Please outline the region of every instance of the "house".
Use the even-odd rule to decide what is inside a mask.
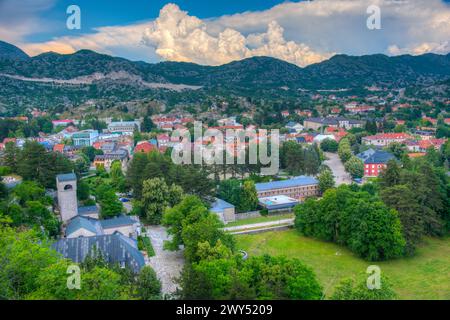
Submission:
[[[303,131],[304,127],[300,124],[296,122],[291,121],[286,124],[286,127],[289,131],[291,133],[297,132],[298,133],[302,131]]]
[[[259,183],[255,184],[257,192],[258,198],[271,197],[271,196],[284,195],[292,198],[301,200],[308,197],[314,196],[318,196],[319,194],[318,180],[313,177],[309,176],[299,176],[294,178],[286,180],[268,182],[264,183]]]
[[[68,126],[70,124],[74,123],[74,120],[66,119],[62,120],[54,120],[52,121],[53,127],[64,126]]]
[[[154,144],[147,141],[141,141],[140,143],[139,141],[134,149],[134,153],[148,153],[152,151],[157,150],[157,146]]]
[[[210,211],[211,211],[219,216],[219,218],[226,224],[235,221],[235,206],[221,199],[216,198],[214,203],[212,203]]]
[[[259,204],[270,212],[279,211],[291,211],[293,207],[295,207],[299,202],[298,200],[284,195],[278,195],[276,196],[258,198]]]
[[[117,160],[121,162],[122,170],[126,172],[128,160],[128,153],[125,149],[120,149],[111,153],[100,155],[96,155],[94,159],[94,163],[93,163],[95,167],[99,166],[103,166],[107,171],[109,171],[113,162]]]
[[[347,107],[346,105],[345,109],[350,113],[354,113],[353,114],[369,112],[371,111],[375,111],[375,107],[374,106],[364,105],[362,105],[360,106]]]
[[[94,143],[98,138],[99,134],[97,130],[82,130],[84,131],[77,132],[73,134],[72,135],[72,139],[75,146],[85,147],[86,146],[92,146]]]
[[[140,225],[140,221],[136,218],[131,216],[123,215],[109,219],[99,220],[101,226],[104,234],[112,234],[118,232],[127,236],[132,237],[137,235],[137,230]]]
[[[64,153],[64,150],[65,144],[55,144],[53,147],[53,151],[55,152]]]
[[[418,142],[419,146],[419,151],[422,152],[426,152],[430,147],[434,147],[434,149],[439,150],[444,143],[445,145],[446,139],[429,139],[427,140],[421,140]]]
[[[134,273],[138,273],[145,265],[145,261],[143,255],[138,249],[136,240],[127,237],[118,232],[115,233],[85,237],[81,236],[81,237],[62,239],[53,244],[52,247],[66,258],[78,263],[83,262],[88,256],[92,256],[97,250],[108,263],[117,263],[121,267],[129,267]]]
[[[412,138],[413,137],[405,133],[383,133],[381,134],[374,135],[370,136],[367,136],[362,138],[362,143],[367,145],[382,146],[387,146],[392,143],[394,142],[403,143],[407,140]]]
[[[290,114],[288,110],[285,110],[281,111],[282,118],[283,117],[288,117]]]
[[[78,216],[88,217],[91,218],[98,219],[99,217],[99,208],[95,205],[91,206],[87,206],[79,207],[78,210]]]
[[[343,117],[327,117],[325,118],[308,118],[304,120],[304,126],[306,130],[312,129],[313,130],[318,130],[323,127],[332,127],[349,129],[356,128],[360,128],[364,126],[364,121],[345,118]]]
[[[160,147],[164,146],[168,146],[170,139],[170,137],[166,134],[161,134],[157,136],[157,138],[158,146]]]
[[[112,122],[108,125],[108,129],[107,130],[111,133],[115,133],[113,132],[132,134],[136,131],[140,131],[140,122],[138,121],[119,121],[117,122]]]
[[[104,234],[100,223],[98,219],[95,219],[78,215],[74,217],[69,221],[65,230],[65,234],[66,238],[90,237],[98,235],[102,235]]]
[[[364,177],[377,177],[382,170],[386,168],[388,161],[392,159],[396,159],[394,155],[390,153],[385,151],[372,149],[369,149],[357,155],[357,157],[363,161],[364,165]]]

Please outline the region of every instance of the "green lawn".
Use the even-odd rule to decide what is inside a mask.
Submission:
[[[259,223],[263,222],[267,222],[285,219],[292,218],[294,217],[293,213],[289,213],[285,214],[273,215],[258,217],[239,220],[227,224],[226,227],[239,226],[249,224]]]
[[[357,257],[345,248],[338,245],[301,236],[295,229],[285,231],[276,231],[250,235],[236,235],[237,248],[245,250],[251,255],[259,255],[265,253],[273,255],[283,255],[300,259],[306,264],[313,268],[326,292],[327,296],[331,293],[336,283],[343,278],[365,273],[367,266],[374,264],[381,268],[381,272],[389,278],[400,299],[450,299],[450,237],[440,239],[432,238],[426,238],[418,249],[414,257],[382,262],[367,262]]]

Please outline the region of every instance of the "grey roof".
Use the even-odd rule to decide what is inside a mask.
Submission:
[[[298,186],[309,185],[313,185],[318,184],[318,182],[314,177],[310,176],[299,176],[292,179],[286,180],[269,182],[265,183],[256,183],[255,186],[257,191],[264,191],[268,190],[286,188]]]
[[[57,180],[57,181],[61,182],[75,180],[77,179],[75,174],[73,173],[69,173],[65,174],[60,174],[56,176]]]
[[[97,206],[93,205],[94,206],[87,206],[79,207],[78,210],[78,215],[86,215],[96,213],[98,214],[99,212],[99,210]]]
[[[138,222],[129,216],[122,215],[117,217],[109,219],[101,220],[100,221],[101,226],[105,229],[112,228],[129,225],[132,225]]]
[[[394,159],[396,159],[394,155],[388,152],[380,150],[369,149],[357,155],[358,158],[362,160],[365,164],[386,164],[389,160]]]
[[[209,209],[213,212],[221,212],[226,209],[232,208],[236,207],[235,206],[221,199],[217,198],[216,199],[216,200],[213,204],[212,202],[211,209]]]
[[[293,127],[297,125],[299,125],[299,123],[293,121],[289,121],[286,125],[286,127]]]
[[[102,227],[97,219],[93,219],[88,217],[79,216],[75,216],[75,217],[71,219],[66,228],[65,234],[68,236],[73,233],[80,229],[85,229],[97,235],[102,235],[103,233]]]
[[[80,237],[76,238],[62,239],[54,243],[52,247],[66,258],[70,259],[77,263],[83,262],[85,258],[91,254],[94,247],[101,252],[104,258],[110,263],[123,263],[137,273],[145,264],[144,258],[141,252],[137,249],[137,245],[136,241],[126,237],[117,231],[116,233],[109,235],[102,235],[90,237]]]

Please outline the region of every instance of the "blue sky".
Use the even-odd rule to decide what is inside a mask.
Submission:
[[[98,27],[116,25],[124,25],[140,21],[150,20],[157,18],[160,10],[169,1],[157,0],[134,0],[126,1],[96,0],[58,0],[51,9],[42,13],[41,18],[52,21],[52,29],[39,31],[26,37],[27,41],[44,41],[59,36],[87,33]],[[277,4],[285,2],[284,0],[225,0],[221,1],[213,0],[175,0],[170,2],[178,5],[191,14],[203,19],[248,11],[258,11],[270,8]],[[65,27],[67,18],[66,9],[71,4],[77,5],[81,8],[83,28],[79,31],[75,30],[69,30]]]
[[[322,61],[336,54],[359,55],[381,53],[389,55],[434,53],[445,54],[450,51],[450,0],[324,0],[302,1],[258,0],[175,0],[171,1],[153,0],[133,0],[125,1],[101,0],[0,0],[0,39],[14,44],[33,56],[48,51],[53,51],[64,54],[71,53],[81,49],[90,49],[98,52],[131,59],[152,62],[167,60],[192,62],[208,65],[217,65],[253,56],[271,56],[302,66]],[[77,4],[81,9],[81,30],[70,30],[66,28],[67,6]],[[373,12],[370,8],[375,2],[379,11],[380,28],[370,29],[366,24]]]

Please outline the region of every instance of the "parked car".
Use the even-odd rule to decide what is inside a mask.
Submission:
[[[120,201],[124,203],[127,202],[131,201],[127,198],[119,198]]]

